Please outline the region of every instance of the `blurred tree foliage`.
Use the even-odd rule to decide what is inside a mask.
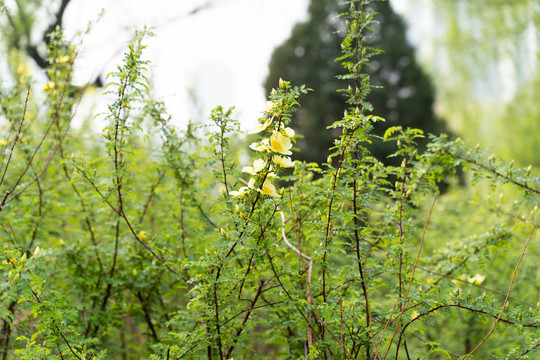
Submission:
[[[59,29],[51,33],[46,76],[29,68],[34,65],[23,51],[13,51],[6,75],[0,74],[0,345],[0,359],[34,360],[173,359],[446,359],[533,359],[540,349],[538,245],[540,178],[532,167],[519,168],[478,147],[469,147],[465,141],[432,137],[424,153],[415,144],[423,131],[395,126],[385,132],[384,139],[395,144],[401,166],[387,166],[374,159],[364,145],[371,143],[377,119],[365,98],[373,89],[366,68],[376,50],[362,45],[366,27],[376,25],[366,0],[353,0],[346,16],[348,22],[341,57],[354,88],[346,89],[348,112],[330,127],[342,130],[333,150],[333,166],[306,164],[289,158],[296,134],[288,127],[305,87],[279,80],[266,105],[259,141],[251,144],[248,157],[231,110],[217,106],[203,128],[177,129],[163,102],[153,98],[144,52],[148,30],[137,31],[116,71],[108,77],[107,111],[102,133],[70,126],[87,91],[70,91],[78,52]],[[462,167],[474,188],[463,186],[441,194],[435,184],[444,179],[453,180],[456,169]],[[292,182],[291,186],[278,188],[279,178]],[[83,115],[94,118],[96,109],[89,109]],[[285,168],[295,168],[291,176],[283,175]]]
[[[304,99],[302,107],[295,115],[294,123],[298,131],[304,135],[304,139],[297,142],[301,151],[298,158],[305,161],[321,162],[325,160],[335,137],[339,136],[339,129],[333,133],[326,131],[326,127],[342,116],[346,106],[345,97],[337,92],[345,84],[335,76],[345,73],[341,64],[333,60],[341,53],[342,30],[345,25],[342,20],[336,19],[337,15],[345,10],[339,1],[312,0],[309,9],[309,18],[306,22],[296,25],[290,38],[274,51],[270,65],[270,71],[264,85],[268,92],[281,76],[295,83],[305,83],[316,91],[318,96]],[[437,118],[433,110],[434,92],[431,81],[416,62],[414,49],[406,39],[404,22],[392,9],[387,2],[377,2],[370,5],[379,13],[377,17],[379,23],[375,35],[368,39],[368,45],[382,50],[382,54],[375,57],[372,65],[365,70],[371,77],[372,82],[376,86],[367,99],[372,104],[374,113],[386,119],[384,123],[376,124],[375,133],[381,136],[388,127],[400,125],[406,127],[418,128],[431,133],[448,132],[443,122]],[[395,151],[394,145],[376,140],[371,147],[373,154],[382,161],[389,162],[388,156]]]
[[[4,39],[3,43],[6,47],[6,53],[10,54],[10,63],[15,64],[20,63],[20,54],[26,54],[42,70],[46,70],[50,63],[49,54],[48,50],[51,45],[51,33],[56,29],[62,29],[65,12],[72,0],[50,1],[35,0],[27,1],[16,1],[13,7],[5,7],[1,3],[3,16],[0,25],[1,32]],[[99,87],[103,86],[102,74],[98,74],[91,84]],[[66,42],[63,46],[67,46]]]
[[[432,17],[434,26],[423,27],[422,40],[424,47],[421,58],[425,70],[432,75],[439,99],[438,105],[439,113],[448,120],[448,125],[464,136],[491,147],[494,151],[514,159],[522,165],[540,164],[540,158],[536,155],[540,150],[540,123],[538,103],[535,99],[539,98],[538,64],[540,44],[540,2],[536,0],[507,1],[503,0],[477,1],[473,0],[410,0],[405,16],[412,19],[418,8],[422,8],[427,18]]]

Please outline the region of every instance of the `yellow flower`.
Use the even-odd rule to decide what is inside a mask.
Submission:
[[[277,165],[283,167],[293,167],[294,165],[294,161],[293,161],[288,157],[276,155],[275,154],[272,158],[273,162]]]
[[[278,131],[274,131],[270,139],[270,146],[273,151],[286,155],[291,155],[292,153],[290,150],[293,146],[291,142],[290,138],[282,134]]]
[[[239,197],[244,195],[250,192],[248,187],[242,187],[237,191],[230,191],[229,194],[234,197]]]
[[[19,74],[24,77],[28,77],[31,75],[29,67],[25,64],[23,63],[19,63],[16,70],[16,73]]]
[[[8,145],[8,142],[5,140],[0,140],[0,146],[4,147]]]
[[[256,128],[249,131],[248,130],[248,134],[255,134],[259,133],[263,131],[271,124],[272,120],[270,119],[271,120],[267,120],[262,124],[261,124]]]
[[[476,285],[480,285],[484,282],[485,278],[486,277],[480,274],[477,274],[472,277],[469,277],[468,280],[471,283]]]
[[[43,88],[44,91],[48,91],[54,89],[56,86],[55,82],[51,81],[48,81],[44,87]]]
[[[273,109],[275,105],[275,103],[271,101],[267,101],[265,104],[264,108],[265,112],[269,113],[272,112]]]
[[[64,56],[62,56],[56,59],[56,62],[61,63],[65,63],[70,62],[71,59],[70,56],[66,55]]]
[[[248,146],[253,150],[258,151],[269,151],[269,141],[268,139],[264,139],[259,143],[254,142]]]
[[[263,186],[259,189],[258,190],[260,193],[274,197],[281,197],[276,191],[276,189],[269,179],[266,179],[262,185]]]
[[[260,171],[265,168],[266,164],[266,161],[262,159],[258,159],[256,160],[255,160],[252,167],[247,166],[242,169],[242,172],[244,172],[248,173],[252,175],[255,175]]]
[[[148,234],[144,231],[141,230],[138,234],[139,238],[143,241],[146,241],[148,238]]]
[[[288,127],[286,128],[284,128],[284,132],[287,137],[293,137],[295,136],[295,132],[292,128]]]

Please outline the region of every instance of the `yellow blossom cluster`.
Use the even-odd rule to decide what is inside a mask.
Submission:
[[[25,64],[23,63],[19,63],[16,69],[16,73],[22,78],[28,78],[31,76],[31,72],[29,67]]]
[[[57,84],[53,81],[49,81],[43,86],[43,90],[45,91],[49,91],[55,88],[56,86],[57,88]]]
[[[294,163],[289,156],[292,155],[293,139],[295,135],[294,130],[289,127],[285,127],[280,117],[281,113],[280,104],[276,102],[267,101],[265,105],[265,111],[267,118],[258,119],[263,123],[248,133],[253,134],[266,132],[269,136],[258,142],[251,143],[249,147],[256,152],[260,153],[260,157],[254,161],[252,166],[246,166],[241,170],[252,176],[247,186],[242,187],[237,191],[230,191],[229,194],[235,197],[246,195],[252,190],[257,191],[264,195],[268,195],[272,197],[280,197],[272,181],[277,177],[276,171],[280,168],[285,168],[294,167]],[[280,78],[280,88],[284,87],[284,82]]]

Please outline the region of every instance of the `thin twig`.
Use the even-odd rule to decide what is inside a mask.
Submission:
[[[2,177],[0,180],[0,185],[2,185],[10,163],[14,150],[15,147],[17,143],[20,139],[20,135],[22,130],[22,128],[26,114],[28,101],[29,100],[30,90],[30,84],[28,87],[24,105],[23,112],[20,122],[19,129],[18,129],[12,144],[8,158],[3,172]],[[5,203],[6,198],[9,194],[7,193],[3,200],[1,206],[0,204],[0,209],[1,211],[2,207]]]
[[[521,254],[515,268],[510,282],[508,291],[499,315],[488,333],[484,338],[467,356],[464,360],[467,360],[477,349],[481,347],[490,336],[494,330],[502,315],[507,305],[509,296],[519,267],[521,262],[523,258],[527,247],[537,227],[538,226],[534,226],[530,233],[530,234],[524,246]]]
[[[311,293],[311,287],[313,267],[313,260],[291,244],[288,240],[285,231],[285,225],[286,223],[284,214],[282,210],[280,213],[282,221],[282,237],[286,245],[296,253],[302,258],[308,261],[308,269],[306,277],[307,287],[307,300],[308,308],[312,306],[313,301],[313,297]],[[310,321],[310,316],[308,312],[307,336],[308,344],[310,348],[313,344],[313,336]]]

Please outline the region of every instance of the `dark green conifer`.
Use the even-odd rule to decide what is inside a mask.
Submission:
[[[325,129],[329,125],[341,118],[346,107],[344,96],[336,90],[347,86],[335,76],[345,73],[340,63],[333,60],[341,54],[341,35],[338,31],[345,26],[336,16],[345,10],[338,0],[312,0],[309,9],[309,17],[307,21],[296,25],[290,38],[274,51],[270,65],[270,72],[264,84],[267,91],[276,86],[280,77],[298,84],[305,84],[316,91],[317,96],[307,96],[302,101],[302,107],[296,114],[295,124],[297,132],[305,137],[296,144],[302,151],[295,157],[307,161],[324,162],[336,135]],[[406,39],[406,30],[402,20],[392,9],[388,2],[377,2],[372,5],[380,22],[368,45],[381,49],[382,53],[376,57],[373,66],[366,70],[371,76],[372,83],[380,88],[374,89],[368,99],[374,107],[373,113],[385,118],[386,122],[376,124],[375,134],[382,135],[388,127],[397,125],[418,128],[431,133],[447,132],[444,123],[436,117],[433,110],[434,98],[434,90],[429,78],[425,75],[415,58],[414,49]],[[386,162],[387,157],[396,150],[381,141],[374,141],[371,150],[376,157]]]

